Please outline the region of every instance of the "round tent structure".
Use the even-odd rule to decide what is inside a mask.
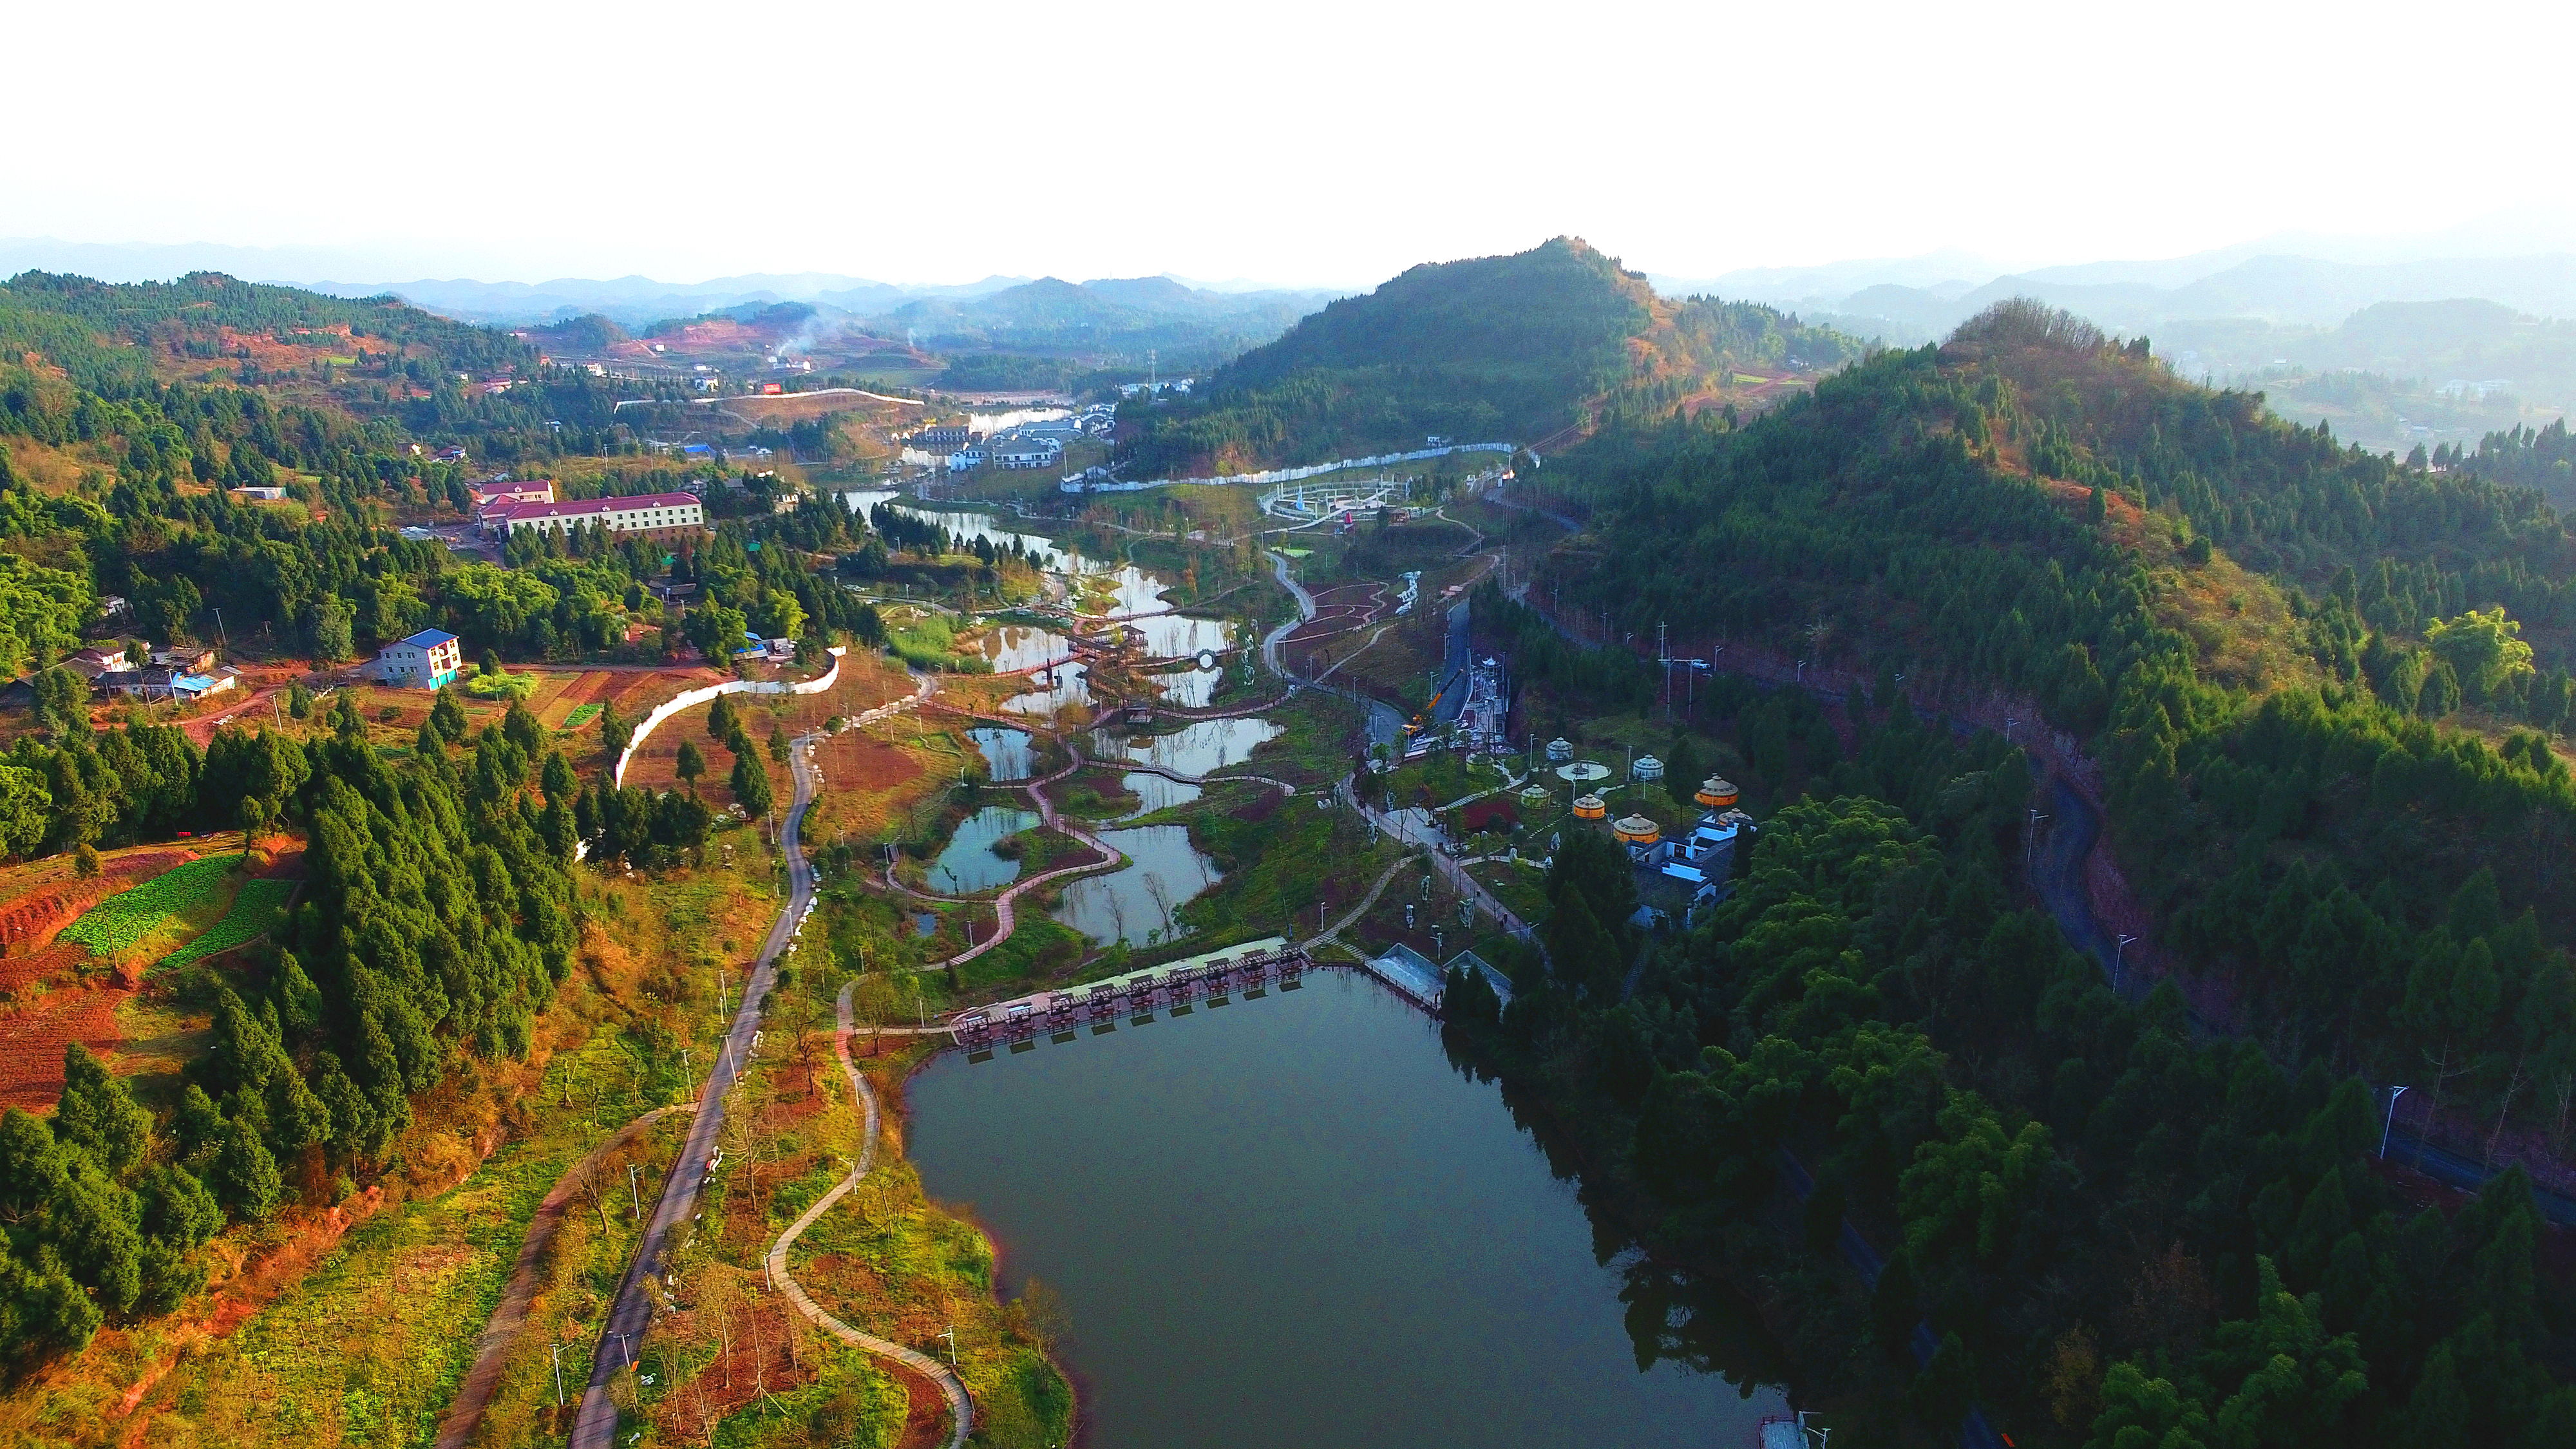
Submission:
[[[1579,819],[1592,820],[1600,820],[1606,818],[1606,802],[1596,795],[1585,794],[1576,797],[1572,803],[1573,814]]]
[[[1713,810],[1726,809],[1735,806],[1739,798],[1737,788],[1730,782],[1715,775],[1702,781],[1694,797],[1695,801],[1702,806]]]
[[[1652,846],[1660,840],[1660,827],[1655,821],[1642,815],[1633,815],[1619,819],[1612,825],[1613,832],[1622,843],[1632,846]]]

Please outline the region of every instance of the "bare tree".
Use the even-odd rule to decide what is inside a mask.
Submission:
[[[1158,920],[1161,928],[1168,931],[1172,923],[1172,904],[1169,890],[1159,873],[1147,872],[1143,881],[1146,891],[1156,908]]]

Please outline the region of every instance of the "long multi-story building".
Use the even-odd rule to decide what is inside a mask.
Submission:
[[[700,499],[687,493],[658,493],[637,496],[542,503],[495,504],[478,514],[486,533],[502,537],[529,528],[567,531],[589,524],[613,532],[640,532],[657,537],[704,528],[704,508]]]

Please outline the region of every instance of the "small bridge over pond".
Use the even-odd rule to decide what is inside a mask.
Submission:
[[[1030,1041],[1041,1035],[1067,1038],[1085,1024],[1101,1027],[1150,1017],[1158,1008],[1175,1009],[1203,999],[1214,1006],[1228,1003],[1237,992],[1248,997],[1272,987],[1295,990],[1306,973],[1321,969],[1353,969],[1367,972],[1425,1011],[1438,1016],[1441,993],[1438,980],[1369,962],[1321,962],[1299,945],[1272,947],[1253,947],[1234,957],[1219,956],[1158,972],[1149,970],[1073,988],[1043,991],[960,1014],[949,1024],[953,1039],[972,1053]]]

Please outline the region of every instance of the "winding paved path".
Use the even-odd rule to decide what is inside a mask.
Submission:
[[[1313,595],[1292,577],[1287,558],[1273,550],[1270,555],[1278,582],[1292,594],[1299,606],[1301,618],[1275,627],[1263,640],[1264,665],[1282,677],[1342,697],[1362,707],[1368,722],[1368,731],[1372,744],[1391,744],[1402,738],[1403,718],[1390,706],[1361,693],[1319,681],[1301,681],[1285,667],[1279,648],[1287,636],[1316,615],[1317,607]]]
[[[1128,858],[1087,830],[1060,817],[1043,787],[1068,777],[1090,763],[1077,749],[1066,746],[1071,762],[1049,776],[1017,783],[1039,806],[1043,827],[1059,830],[1095,851],[1101,857],[1093,862],[1058,868],[1016,883],[992,900],[996,915],[996,932],[987,940],[924,970],[962,965],[1006,942],[1016,929],[1015,902],[1022,893],[1058,879],[1108,868],[1122,863]],[[891,863],[883,875],[888,888],[917,899],[946,904],[977,904],[972,899],[936,896],[905,885],[896,877]]]
[[[894,1361],[935,1382],[949,1402],[953,1427],[948,1442],[950,1449],[962,1449],[973,1426],[972,1398],[951,1367],[911,1348],[860,1332],[816,1304],[789,1272],[787,1261],[792,1245],[810,1226],[854,1189],[871,1169],[880,1126],[880,1108],[872,1089],[854,1065],[848,1050],[853,1028],[853,982],[844,984],[836,1000],[835,1054],[864,1113],[864,1133],[858,1160],[848,1176],[807,1209],[777,1238],[763,1262],[770,1283],[789,1299],[804,1316],[843,1343],[867,1353]]]
[[[594,1351],[592,1369],[569,1440],[571,1449],[612,1449],[619,1413],[609,1389],[617,1374],[629,1364],[649,1328],[674,1229],[694,1218],[699,1193],[709,1178],[723,1123],[726,1093],[734,1086],[753,1044],[777,967],[814,895],[814,875],[799,842],[802,820],[813,796],[814,774],[809,756],[818,737],[809,733],[794,740],[789,756],[795,791],[780,838],[789,878],[788,898],[757,957],[733,1021],[710,1073],[688,1140],[674,1163],[635,1256],[617,1294]],[[912,699],[928,697],[928,682]]]
[[[1194,775],[1186,774],[1164,765],[1129,760],[1125,761],[1104,759],[1092,762],[1127,773],[1142,773],[1155,775],[1178,783],[1201,786],[1237,782],[1248,782],[1275,787],[1291,798],[1298,794],[1298,788],[1291,783],[1271,777],[1251,773]]]
[[[633,1141],[646,1127],[674,1112],[696,1112],[698,1103],[678,1103],[656,1108],[630,1121],[610,1138],[595,1147],[561,1177],[537,1209],[501,1299],[477,1343],[477,1353],[440,1428],[433,1449],[460,1449],[479,1426],[533,1299],[537,1266],[577,1191],[608,1154]]]
[[[1307,942],[1309,950],[1337,942],[1341,932],[1354,924],[1373,908],[1396,875],[1411,861],[1406,856],[1389,865],[1373,886],[1369,894],[1340,920]]]

